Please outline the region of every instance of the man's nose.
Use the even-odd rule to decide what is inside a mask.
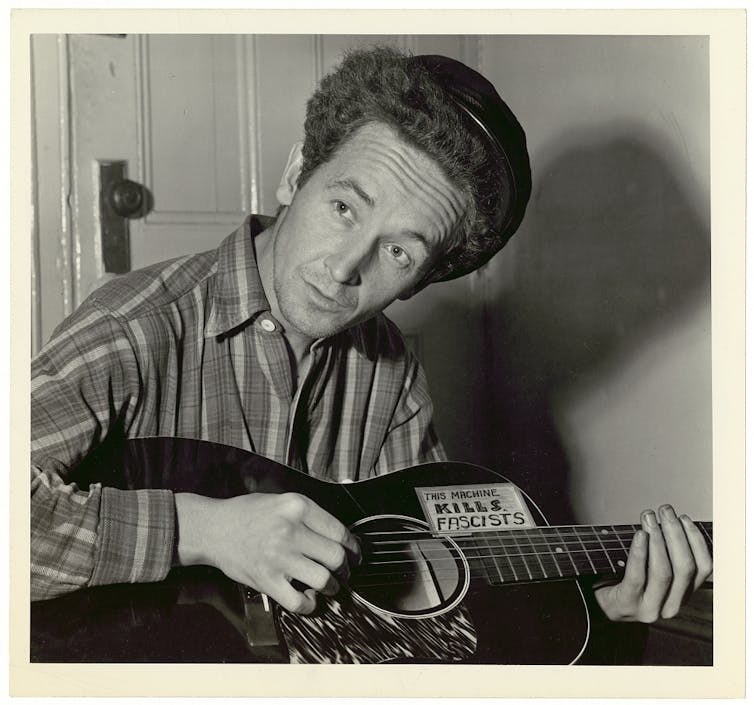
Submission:
[[[343,246],[342,248],[330,254],[325,258],[324,262],[333,280],[340,284],[354,286],[360,284],[362,274],[370,256],[368,248],[353,246]]]

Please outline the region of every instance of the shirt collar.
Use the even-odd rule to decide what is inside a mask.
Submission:
[[[213,337],[224,334],[254,318],[263,312],[270,312],[270,306],[265,294],[259,273],[253,239],[266,229],[274,225],[276,218],[253,214],[248,216],[242,225],[222,242],[217,251],[217,270],[210,312],[205,329],[205,337]],[[366,359],[370,357],[368,339],[364,322],[328,339],[320,339],[314,342],[313,347],[319,347],[335,340],[351,341],[358,354]]]
[[[267,216],[250,215],[239,228],[221,243],[217,252],[217,270],[210,312],[205,329],[205,336],[210,337],[223,334],[239,326],[261,312],[270,310],[269,303],[265,295],[259,273],[253,240],[258,234],[275,223],[275,219]]]

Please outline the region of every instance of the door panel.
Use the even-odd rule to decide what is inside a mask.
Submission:
[[[247,69],[253,49],[251,38],[231,35],[149,35],[134,38],[136,54],[137,103],[133,118],[138,126],[139,150],[137,179],[145,185],[154,199],[154,206],[144,219],[132,224],[133,267],[215,247],[256,205],[255,177],[257,170],[256,155],[251,138],[255,133],[253,76]]]
[[[245,82],[242,40],[236,37],[163,35],[140,38],[143,113],[145,117],[143,127],[144,175],[155,196],[155,207],[146,220],[153,223],[210,222],[226,219],[232,224],[249,208],[248,153],[245,149],[248,130],[248,102],[244,95]]]
[[[254,63],[249,69],[255,76],[257,107],[257,130],[251,137],[254,143],[260,166],[257,176],[256,191],[259,195],[259,212],[273,216],[277,207],[275,193],[292,144],[302,139],[306,102],[321,77],[321,61],[319,57],[319,38],[311,35],[255,35],[253,39],[254,53],[253,57]]]

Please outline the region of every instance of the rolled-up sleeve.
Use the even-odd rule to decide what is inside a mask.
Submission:
[[[153,581],[164,578],[171,565],[175,528],[174,497],[168,490],[118,490],[95,484],[83,488],[70,481],[72,472],[118,425],[125,431],[137,412],[141,390],[138,357],[125,329],[116,318],[92,304],[84,305],[55,332],[51,340],[32,361],[31,406],[31,599],[47,599],[85,586],[108,583]]]

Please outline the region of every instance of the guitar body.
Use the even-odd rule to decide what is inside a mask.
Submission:
[[[508,482],[505,478],[483,467],[460,463],[431,463],[357,483],[329,484],[243,450],[211,443],[181,439],[151,438],[127,442],[117,463],[101,455],[79,471],[78,482],[98,481],[121,488],[164,487],[226,498],[251,491],[273,493],[296,492],[307,496],[338,518],[360,538],[366,559],[354,572],[348,587],[333,598],[324,598],[313,616],[296,615],[274,606],[274,638],[255,644],[246,630],[252,596],[216,571],[203,568],[174,570],[163,584],[96,587],[32,606],[32,661],[276,661],[298,663],[378,663],[394,661],[437,663],[565,664],[575,662],[584,650],[589,634],[589,617],[581,590],[575,580],[504,585],[486,559],[463,544],[466,533],[439,534],[433,530],[422,499],[435,489],[486,487]],[[535,505],[519,492],[531,519],[546,523]],[[483,568],[481,579],[472,579],[471,563]],[[370,555],[383,556],[378,568],[369,559]]]

